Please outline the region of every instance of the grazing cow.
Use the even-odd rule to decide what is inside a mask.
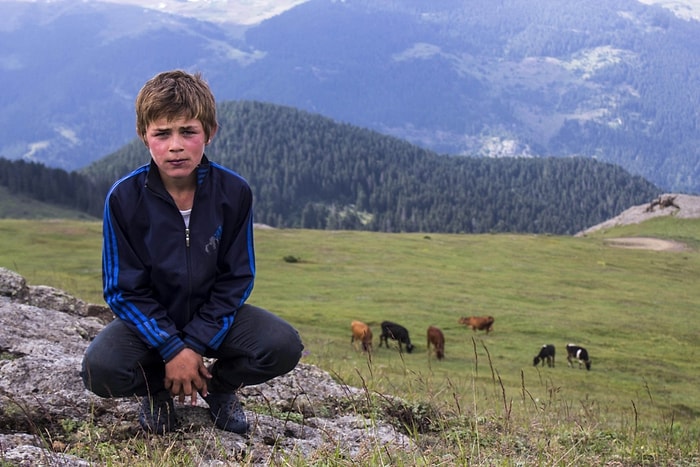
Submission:
[[[363,322],[355,320],[351,321],[351,332],[352,330],[351,344],[357,349],[356,341],[361,342],[362,350],[366,352],[372,352],[372,332],[369,326]]]
[[[380,348],[383,341],[388,349],[388,339],[398,340],[399,351],[403,351],[402,344],[405,344],[407,352],[411,353],[414,347],[411,343],[408,331],[406,328],[398,324],[388,321],[383,321],[381,324],[382,333],[380,336]]]
[[[462,317],[459,319],[459,323],[471,328],[473,331],[480,330],[485,330],[487,334],[493,329],[493,324],[495,320],[493,316],[471,316],[469,317]]]
[[[548,367],[555,367],[555,346],[550,344],[546,344],[542,346],[538,355],[534,357],[533,365],[536,366],[541,362],[544,367],[546,361]]]
[[[433,326],[429,326],[427,330],[427,347],[430,352],[431,346],[433,346],[438,360],[442,360],[444,357],[444,345],[445,341],[443,333],[439,328]]]
[[[573,344],[566,344],[567,354],[567,358],[569,366],[573,368],[573,360],[576,359],[579,364],[580,369],[583,363],[588,371],[591,367],[591,361],[589,357],[588,353],[586,349],[580,346]]]

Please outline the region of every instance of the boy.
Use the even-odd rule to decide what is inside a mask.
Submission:
[[[173,397],[196,404],[198,393],[207,403],[216,427],[244,435],[250,428],[235,391],[244,385],[255,385],[291,371],[299,361],[303,346],[295,329],[272,313],[245,303],[252,290],[255,272],[253,237],[252,192],[246,181],[234,172],[208,160],[203,153],[218,129],[214,96],[201,76],[177,70],[160,73],[144,84],[136,99],[136,134],[150,151],[151,161],[115,183],[106,197],[103,225],[103,283],[105,300],[117,317],[101,331],[85,352],[81,374],[86,388],[102,397],[142,396],[138,420],[145,431],[161,434],[177,428]],[[217,359],[210,367],[205,366],[204,357]]]

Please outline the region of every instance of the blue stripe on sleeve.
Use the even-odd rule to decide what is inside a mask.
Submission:
[[[217,349],[222,343],[226,335],[230,329],[233,324],[234,320],[234,315],[228,315],[223,320],[223,325],[219,332],[213,337],[209,344],[213,349]]]
[[[251,213],[247,228],[247,243],[249,263],[249,267],[251,270],[253,277],[256,273],[255,258],[254,251],[253,228],[253,215],[251,211]]]
[[[119,269],[119,255],[117,238],[112,221],[109,205],[109,200],[116,186],[125,180],[147,170],[147,166],[143,166],[116,182],[109,191],[105,202],[103,232],[103,294],[106,302],[117,316],[133,324],[151,346],[160,347],[168,336],[166,332],[159,328],[155,320],[151,319],[139,310],[136,306],[124,299],[122,292],[118,287]]]

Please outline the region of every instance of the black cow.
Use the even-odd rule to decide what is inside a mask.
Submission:
[[[569,366],[573,368],[573,360],[576,359],[579,364],[580,369],[583,363],[588,371],[591,367],[591,361],[589,357],[588,352],[585,348],[574,344],[566,344],[567,354],[567,358]]]
[[[533,361],[533,365],[536,366],[541,362],[543,367],[546,360],[547,366],[551,367],[555,367],[555,346],[550,344],[546,344],[542,346],[538,355],[534,357]]]
[[[406,328],[398,324],[388,321],[382,321],[381,326],[382,332],[380,336],[380,340],[379,347],[381,347],[383,341],[388,349],[388,339],[398,340],[399,350],[403,351],[402,344],[406,344],[406,352],[411,353],[414,347],[411,343],[408,331]]]

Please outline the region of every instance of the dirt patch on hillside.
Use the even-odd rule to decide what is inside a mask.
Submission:
[[[690,250],[688,246],[680,242],[659,239],[646,237],[624,237],[620,238],[606,239],[605,243],[611,246],[623,248],[636,249],[643,249],[657,251],[685,251]]]

